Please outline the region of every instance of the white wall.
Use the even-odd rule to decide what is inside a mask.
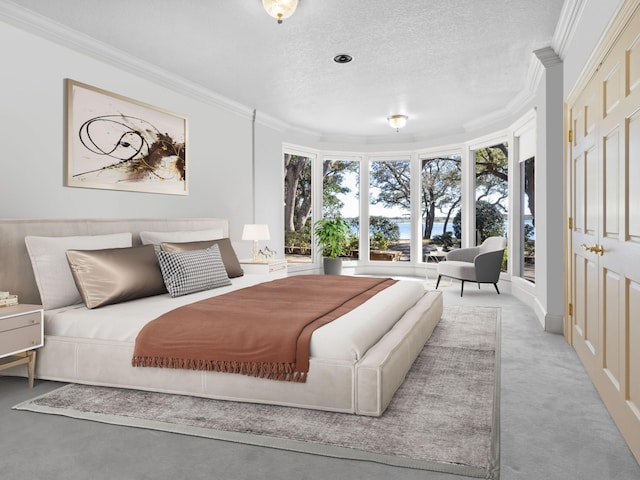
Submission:
[[[625,0],[584,0],[584,6],[570,42],[566,47],[563,57],[564,69],[564,98],[566,98],[571,89],[578,79],[591,55],[606,29]]]
[[[278,258],[284,258],[284,204],[283,181],[284,176],[283,145],[284,140],[283,133],[258,122],[256,122],[255,136],[256,142],[255,165],[255,223],[265,223],[269,225],[271,241],[263,243],[276,250]]]
[[[43,38],[0,21],[0,44],[2,48],[2,69],[0,95],[0,129],[2,140],[0,217],[25,218],[45,218],[120,217],[124,218],[223,217],[230,219],[230,237],[239,241],[243,224],[252,222],[252,204],[245,199],[251,198],[251,118],[189,97]],[[65,77],[132,98],[187,117],[189,124],[187,160],[190,195],[183,196],[64,187],[64,174]]]
[[[560,334],[563,329],[564,303],[563,216],[563,100],[562,94],[563,66],[559,63],[545,69],[537,95],[536,131],[537,135],[536,152],[536,280],[535,290],[536,300],[534,309],[544,329]]]

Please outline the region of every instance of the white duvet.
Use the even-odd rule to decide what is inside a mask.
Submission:
[[[175,298],[171,298],[168,294],[156,296],[90,310],[82,305],[77,305],[51,310],[45,312],[45,334],[52,336],[73,337],[99,339],[131,343],[135,342],[138,333],[145,324],[164,313],[180,306],[273,279],[266,275],[247,275],[232,279],[232,285],[216,289]],[[359,360],[365,352],[390,330],[397,320],[423,296],[425,292],[421,283],[412,281],[399,281],[349,313],[316,330],[312,336],[310,348],[311,357],[353,360]]]

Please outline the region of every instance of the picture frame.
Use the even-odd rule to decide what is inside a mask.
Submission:
[[[145,103],[70,79],[66,79],[66,115],[67,125],[66,186],[75,187],[184,195],[188,195],[188,174],[187,149],[188,121],[185,117]]]

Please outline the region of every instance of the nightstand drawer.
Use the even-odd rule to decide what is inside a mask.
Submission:
[[[240,260],[241,266],[245,274],[268,274],[272,273],[285,274],[287,273],[287,262],[283,259],[278,260],[272,260],[268,262],[253,262],[249,260]]]
[[[287,269],[287,265],[286,262],[279,262],[275,263],[269,263],[268,268],[269,272],[274,272]]]
[[[39,325],[41,321],[41,312],[32,312],[25,314],[19,314],[11,317],[5,318],[0,319],[0,333],[18,328],[30,326],[35,325]]]
[[[4,356],[13,353],[29,349],[35,348],[42,345],[41,328],[40,323],[3,332],[0,336],[0,356]]]

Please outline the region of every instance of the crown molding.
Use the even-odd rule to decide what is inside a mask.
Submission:
[[[478,118],[477,118],[464,123],[462,128],[467,132],[472,132],[477,130],[483,127],[492,125],[501,121],[509,117],[511,113],[505,108],[504,108]]]
[[[565,0],[560,15],[550,46],[543,47],[533,51],[529,65],[527,76],[527,86],[508,103],[504,109],[482,117],[466,122],[463,126],[466,131],[470,132],[506,119],[527,107],[535,98],[536,92],[543,76],[544,69],[562,62],[563,55],[574,34],[584,8],[585,0]]]
[[[101,61],[204,103],[213,105],[251,119],[254,111],[248,107],[209,90],[197,84],[108,45],[13,3],[0,3],[0,19],[9,24],[79,53],[84,54]]]
[[[636,11],[640,9],[640,0],[625,0],[618,7],[604,30],[604,32],[585,63],[581,72],[577,80],[566,97],[567,104],[572,104],[581,91],[584,89],[609,53],[611,49],[624,30]]]
[[[213,105],[252,120],[254,109],[216,93],[204,87],[110,46],[14,3],[5,1],[0,3],[0,20],[65,47],[86,55],[206,104]],[[532,55],[527,76],[527,86],[502,109],[464,123],[458,132],[429,131],[419,135],[405,135],[400,142],[405,143],[428,141],[439,135],[465,133],[472,133],[478,129],[509,120],[533,101],[544,70],[536,57]],[[257,112],[255,122],[278,131],[303,135],[316,138],[323,142],[342,143],[382,144],[399,141],[391,139],[391,135],[377,136],[356,136],[328,134],[296,126],[261,112]],[[577,23],[584,8],[585,0],[565,0],[552,42],[555,51],[562,54],[573,35]]]
[[[580,20],[586,4],[586,0],[565,0],[559,18],[554,35],[552,39],[551,46],[556,53],[562,58],[564,58],[566,50],[570,44]]]
[[[534,51],[535,56],[536,56],[545,69],[553,67],[553,66],[562,64],[562,60],[560,57],[551,46],[548,46]]]
[[[256,122],[279,132],[290,132],[315,137],[320,137],[320,132],[292,125],[268,114],[258,111],[256,115]]]

